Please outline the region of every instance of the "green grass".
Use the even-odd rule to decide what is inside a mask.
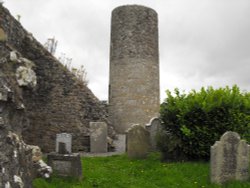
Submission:
[[[179,188],[217,188],[221,187],[226,188],[250,188],[250,181],[242,183],[238,182],[232,182],[222,186],[211,184],[209,182],[209,163],[195,162],[173,163],[161,163],[159,159],[160,158],[159,154],[154,153],[144,160],[129,160],[126,155],[106,157],[90,157],[82,159],[84,179],[81,182],[73,178],[65,178],[53,177],[47,180],[39,179],[34,180],[33,184],[35,188]]]

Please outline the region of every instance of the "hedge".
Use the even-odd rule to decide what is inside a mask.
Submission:
[[[161,105],[160,113],[163,124],[163,131],[158,136],[158,145],[163,154],[164,159],[171,160],[171,159],[184,160],[184,159],[191,160],[203,159],[208,160],[210,152],[210,146],[214,144],[216,140],[219,140],[220,136],[227,131],[233,131],[238,132],[241,136],[243,138],[250,142],[250,92],[241,92],[239,88],[235,84],[232,88],[228,87],[215,89],[213,87],[203,88],[197,93],[194,89],[188,94],[182,93],[176,88],[173,95],[169,90],[166,91],[167,97]]]

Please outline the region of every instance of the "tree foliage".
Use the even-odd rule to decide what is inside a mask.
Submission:
[[[166,91],[167,97],[161,105],[161,109],[160,111],[163,122],[163,131],[159,136],[159,146],[164,155],[165,159],[209,159],[210,150],[210,146],[214,144],[216,140],[219,140],[221,135],[227,131],[233,131],[238,132],[241,136],[243,138],[250,142],[250,93],[245,92],[241,92],[239,88],[236,85],[231,88],[229,87],[214,89],[213,87],[203,88],[197,93],[194,89],[188,94],[181,94],[179,90],[175,89],[174,95],[168,90]]]

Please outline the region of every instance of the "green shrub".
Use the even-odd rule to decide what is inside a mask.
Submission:
[[[210,146],[213,145],[216,140],[219,140],[221,135],[227,131],[233,131],[238,132],[241,136],[243,138],[250,142],[250,93],[244,92],[240,92],[240,89],[236,85],[231,88],[228,87],[224,88],[214,89],[211,87],[206,88],[208,89],[202,88],[198,93],[194,90],[187,94],[181,94],[178,89],[175,89],[174,96],[170,91],[166,91],[167,97],[161,105],[161,109],[160,112],[163,123],[163,132],[158,135],[158,144],[161,150],[164,155],[165,159],[187,159],[191,160],[202,159],[209,160]]]

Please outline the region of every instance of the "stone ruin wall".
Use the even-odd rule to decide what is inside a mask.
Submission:
[[[123,133],[133,124],[139,124],[144,125],[149,122],[152,117],[158,117],[160,103],[159,94],[159,63],[158,40],[158,26],[157,13],[153,10],[144,6],[132,5],[118,7],[112,11],[111,35],[110,58],[110,74],[109,97],[109,111],[112,115],[111,119],[113,124],[118,132]]]
[[[21,137],[21,132],[22,128],[27,126],[28,122],[27,120],[26,111],[19,106],[19,100],[22,96],[21,95],[22,89],[15,85],[15,81],[16,82],[12,75],[7,75],[3,73],[6,71],[13,74],[13,66],[6,66],[6,62],[1,58],[0,63],[0,187],[20,187],[24,185],[28,188],[31,187],[32,178],[31,176],[33,168],[32,165],[32,151],[30,147],[24,143]],[[0,57],[3,57],[9,52],[3,48],[1,40],[0,41]],[[0,36],[1,39],[1,33]]]
[[[23,187],[24,185],[28,188],[32,187],[31,185],[32,179],[31,175],[33,170],[32,163],[32,151],[30,147],[23,142],[21,135],[23,129],[29,125],[26,110],[21,106],[22,94],[23,91],[21,87],[19,87],[15,75],[17,67],[15,64],[10,63],[10,46],[6,43],[7,37],[6,33],[3,27],[3,18],[10,19],[5,13],[9,14],[0,4],[0,187]]]
[[[17,20],[11,16],[8,10],[1,6],[1,17],[0,24],[1,32],[5,35],[7,39],[5,42],[1,42],[1,58],[4,59],[4,58],[8,59],[10,52],[16,51],[18,55],[34,63],[33,69],[36,75],[37,83],[34,88],[23,87],[20,97],[15,101],[17,102],[25,107],[27,118],[26,125],[22,128],[20,128],[23,136],[26,143],[40,146],[43,152],[55,151],[55,141],[57,133],[65,132],[73,134],[73,151],[88,150],[89,144],[89,121],[103,121],[108,123],[109,127],[109,136],[114,138],[115,132],[107,119],[108,115],[106,109],[88,88],[80,82],[56,59],[29,33],[25,30]],[[9,62],[7,62],[8,67]]]

